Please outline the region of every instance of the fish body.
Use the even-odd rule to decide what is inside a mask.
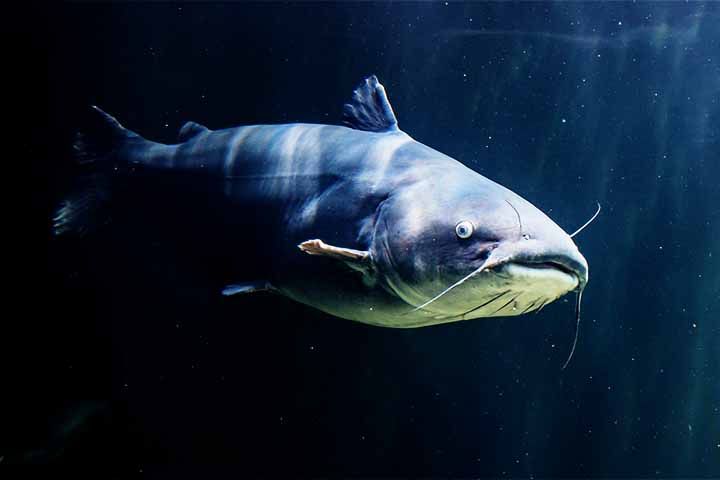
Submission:
[[[181,129],[177,144],[167,145],[148,140],[120,125],[112,116],[94,108],[95,133],[83,136],[76,145],[79,160],[94,165],[94,187],[82,189],[65,201],[55,217],[55,231],[59,234],[90,229],[100,216],[104,201],[112,197],[112,178],[122,176],[126,182],[141,176],[161,183],[180,180],[182,204],[207,213],[214,234],[223,239],[214,255],[236,270],[228,272],[224,295],[270,290],[342,318],[385,327],[417,327],[474,318],[517,315],[537,310],[568,292],[585,287],[589,267],[570,236],[542,212],[519,195],[472,170],[456,160],[417,141],[399,129],[383,86],[371,75],[358,88],[344,110],[345,126],[296,123],[244,126],[214,131],[190,121]],[[250,259],[261,266],[247,278],[242,265]]]

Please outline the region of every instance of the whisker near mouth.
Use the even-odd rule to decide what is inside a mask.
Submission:
[[[433,303],[444,296],[448,293],[461,285],[468,280],[484,271],[488,271],[495,267],[503,264],[507,259],[507,257],[494,258],[491,254],[483,263],[482,265],[455,283],[448,287],[440,293],[424,303],[414,308],[411,313],[422,309]]]
[[[462,314],[462,318],[469,314],[478,310],[481,308],[485,307],[494,302],[508,293],[512,290],[506,290],[491,299],[476,307]]]
[[[570,353],[566,361],[561,370],[565,370],[570,362],[572,358],[576,348],[578,340],[579,335],[580,319],[580,311],[581,307],[582,297],[583,290],[579,290],[577,294],[576,301],[575,309],[576,321],[576,325],[575,334]]]
[[[581,232],[589,225],[593,222],[600,212],[601,210],[601,206],[599,202],[597,204],[597,210],[593,216],[582,226],[569,236],[572,238],[574,237]]]

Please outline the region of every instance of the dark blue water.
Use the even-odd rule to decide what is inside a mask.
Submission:
[[[720,477],[720,5],[713,3],[344,3],[170,4],[77,3],[35,8],[11,26],[20,87],[33,81],[23,120],[25,135],[17,140],[34,179],[22,200],[31,212],[20,242],[41,246],[25,255],[17,283],[43,288],[20,288],[23,313],[12,321],[18,328],[7,391],[9,426],[0,433],[0,464],[40,463],[107,476],[145,471],[257,473],[262,476],[589,477]],[[340,123],[341,107],[360,80],[373,72],[383,81],[403,131],[521,194],[572,232],[602,204],[599,218],[575,239],[591,266],[578,347],[568,370],[560,371],[573,339],[573,300],[559,300],[537,314],[398,331],[340,320],[290,301],[267,295],[224,299],[172,243],[154,244],[143,231],[123,231],[91,245],[57,244],[47,233],[52,210],[71,177],[69,143],[83,107],[95,103],[149,139],[171,143],[187,119],[218,129],[243,124],[296,122]]]

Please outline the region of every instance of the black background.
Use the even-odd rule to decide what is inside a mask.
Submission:
[[[0,431],[0,473],[12,464],[31,463],[108,476],[150,472],[333,476],[714,477],[720,476],[720,165],[720,12],[716,4],[484,3],[104,3],[30,4],[6,17],[6,106],[8,156],[4,160],[7,309],[3,317],[3,427]],[[341,105],[363,77],[375,72],[384,84],[403,130],[525,196],[570,231],[585,221],[600,200],[604,213],[576,240],[591,265],[579,345],[569,369],[560,371],[573,335],[572,303],[563,299],[532,316],[460,323],[415,330],[387,330],[336,319],[281,298],[265,295],[225,299],[168,244],[144,242],[142,232],[124,232],[90,245],[52,241],[48,233],[52,211],[72,174],[68,145],[85,105],[97,104],[132,129],[153,140],[172,142],[184,121],[193,120],[214,128],[253,123],[302,122],[339,123]]]

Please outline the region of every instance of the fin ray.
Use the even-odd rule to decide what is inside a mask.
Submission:
[[[60,235],[72,233],[82,236],[98,227],[104,222],[105,208],[109,203],[110,195],[109,171],[121,148],[129,141],[142,138],[135,133],[125,128],[113,117],[95,106],[91,106],[88,113],[90,117],[85,131],[77,133],[73,147],[75,160],[86,172],[77,178],[74,191],[61,202],[53,218],[52,230],[55,235]]]
[[[343,106],[343,123],[352,128],[360,130],[376,132],[395,132],[399,130],[396,118],[384,88],[375,75],[370,75],[353,93],[352,100]]]

